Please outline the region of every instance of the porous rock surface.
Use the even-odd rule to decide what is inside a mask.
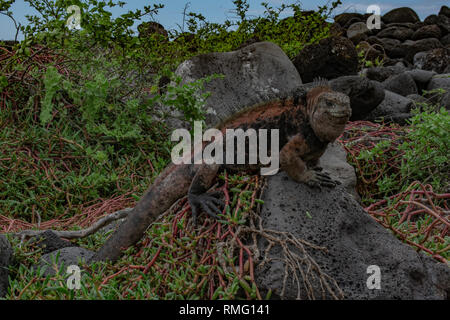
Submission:
[[[449,289],[450,269],[444,264],[434,261],[430,258],[418,253],[409,246],[402,243],[389,231],[372,219],[342,186],[332,189],[317,190],[292,181],[284,172],[269,178],[264,198],[265,204],[261,212],[264,228],[292,233],[296,237],[327,248],[328,253],[311,249],[307,249],[322,270],[336,280],[346,299],[446,299]],[[270,254],[272,260],[256,271],[257,284],[263,293],[269,289],[273,289],[273,297],[279,297],[282,287],[285,267],[282,261],[282,253],[280,247],[275,247]],[[374,265],[379,266],[381,273],[381,289],[368,289],[367,282],[370,275],[367,273],[368,267]],[[284,299],[295,299],[297,295],[297,288],[293,281],[292,271],[288,277]],[[317,280],[311,279],[315,297],[320,299],[322,290]],[[301,282],[301,299],[307,298],[305,285]],[[264,240],[260,240],[260,249],[263,250],[268,243]],[[331,298],[328,294],[325,298]]]
[[[7,290],[9,283],[8,274],[9,276],[9,267],[13,257],[13,252],[10,244],[8,240],[5,236],[0,234],[0,298],[4,296],[7,292]]]
[[[180,64],[175,73],[182,77],[182,83],[188,83],[213,74],[224,74],[224,79],[217,79],[205,84],[205,91],[212,94],[206,101],[206,124],[212,126],[226,119],[246,106],[250,106],[267,101],[273,98],[284,95],[302,84],[301,78],[294,66],[282,49],[275,44],[268,42],[259,42],[233,52],[212,53],[196,56]],[[185,123],[179,126],[184,127]]]
[[[39,265],[41,269],[45,269],[44,276],[53,275],[57,274],[55,268],[59,269],[62,265],[65,268],[61,271],[64,273],[66,268],[73,265],[79,266],[81,268],[81,262],[87,262],[94,254],[94,252],[80,247],[67,247],[52,252],[44,255],[41,257],[41,261]]]

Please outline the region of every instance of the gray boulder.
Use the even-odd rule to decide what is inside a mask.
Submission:
[[[169,35],[162,25],[158,23],[153,21],[148,21],[150,22],[144,22],[139,25],[138,26],[139,38],[144,39],[144,38],[148,38],[154,35],[158,35],[162,36],[165,40],[169,40]]]
[[[335,22],[339,24],[343,27],[349,26],[349,22],[357,20],[357,21],[362,22],[364,19],[364,15],[359,13],[355,13],[347,12],[335,16],[334,19]]]
[[[344,29],[341,25],[337,23],[333,23],[330,27],[329,34],[332,36],[345,36],[346,34],[346,29]]]
[[[430,81],[428,85],[427,90],[432,90],[441,88],[446,89],[450,89],[450,74],[443,74],[439,75],[435,75]]]
[[[380,82],[383,82],[392,76],[400,74],[406,70],[406,68],[402,66],[396,65],[397,66],[379,67],[375,67],[369,68],[364,71],[364,74],[368,79]]]
[[[424,19],[424,24],[429,25],[436,24],[438,20],[436,19],[438,19],[438,15],[434,14],[432,14],[428,16]]]
[[[426,25],[422,27],[416,31],[414,33],[412,36],[412,40],[417,40],[429,38],[437,38],[437,39],[441,38],[442,33],[438,25],[434,24],[435,25]]]
[[[432,50],[430,49],[442,48],[442,44],[441,43],[438,39],[434,38],[426,38],[428,39],[423,39],[415,41],[409,40],[405,41],[401,46],[405,53],[405,59],[411,63],[412,63],[415,55],[419,52]]]
[[[428,86],[428,85],[431,80],[436,74],[436,73],[437,72],[424,70],[415,69],[413,70],[407,71],[405,72],[412,76],[417,85],[419,95],[422,95],[424,91]]]
[[[358,54],[362,54],[367,62],[368,61],[374,62],[378,60],[379,61],[383,61],[388,58],[387,57],[381,47],[374,45],[374,46],[365,41],[361,41],[363,42],[359,42],[358,46],[356,47]]]
[[[412,37],[414,32],[412,29],[404,27],[389,27],[377,33],[377,37],[382,38],[389,38],[396,39],[402,41],[413,38]]]
[[[450,9],[449,7],[444,5],[445,6],[442,6],[439,12],[439,15],[444,15],[449,18],[450,18]]]
[[[421,52],[417,53],[414,57],[414,66],[419,69],[427,70],[432,71],[439,73],[444,73],[449,65],[450,63],[450,48],[438,48],[425,52]]]
[[[393,92],[385,90],[385,98],[370,114],[365,117],[365,120],[372,121],[379,120],[383,118],[386,122],[394,122],[399,124],[404,125],[411,116],[410,112],[414,105],[413,101],[407,98]]]
[[[347,38],[348,38],[354,43],[358,43],[366,38],[370,31],[367,27],[367,23],[363,22],[357,22],[353,24],[347,29]]]
[[[305,47],[294,60],[294,64],[302,78],[306,82],[311,82],[317,77],[322,77],[328,79],[333,79],[341,76],[357,74],[358,66],[358,56],[354,45],[349,39],[341,37],[332,37],[322,40],[317,44],[313,44]]]
[[[442,44],[447,47],[450,45],[450,34],[445,35],[447,36],[442,37],[440,41],[441,41]]]
[[[56,269],[64,268],[61,272],[65,273],[67,267],[72,265],[76,265],[81,267],[80,263],[89,261],[89,259],[93,256],[95,252],[83,248],[77,247],[68,247],[46,254],[41,257],[41,261],[39,265],[41,269],[46,269],[43,273],[44,276],[52,276],[56,274]]]
[[[382,83],[385,89],[401,95],[406,97],[407,95],[414,94],[418,94],[418,89],[413,77],[409,74],[405,72],[398,75],[394,75]]]
[[[420,21],[419,17],[415,11],[408,7],[400,7],[402,8],[397,8],[390,11],[384,15],[382,17],[383,22],[387,24],[392,23],[415,23]]]
[[[445,108],[446,110],[450,110],[450,90],[447,91],[440,100],[439,103],[440,106]]]
[[[213,80],[205,85],[205,91],[212,95],[207,99],[205,108],[207,113],[206,120],[207,124],[211,126],[227,118],[244,107],[254,105],[285,94],[302,84],[302,80],[293,64],[283,51],[275,44],[268,42],[259,42],[237,51],[221,53],[213,53],[196,56],[180,64],[175,73],[182,77],[182,83],[187,83],[214,74],[223,74],[226,78]]]
[[[443,74],[441,75],[435,75],[431,80],[428,85],[427,90],[430,91],[439,89],[443,89],[444,93],[432,93],[428,94],[427,98],[433,103],[444,107],[448,110],[450,110],[450,74]]]
[[[419,52],[417,53],[416,53],[413,59],[413,62],[414,68],[422,70],[426,62],[427,58],[427,52]]]
[[[379,38],[379,42],[380,41],[382,46],[385,50],[386,54],[391,58],[401,58],[406,56],[407,52],[405,46],[403,46],[401,41],[396,39],[386,38]]]
[[[409,95],[405,98],[412,100],[414,105],[414,108],[420,108],[424,105],[422,104],[428,104],[429,102],[429,100],[423,96],[416,94],[411,94],[413,95]]]
[[[421,22],[412,23],[410,22],[407,22],[403,23],[390,23],[385,25],[385,28],[398,27],[407,28],[411,29],[416,30],[419,28],[417,24],[420,24]]]
[[[411,69],[412,64],[403,58],[397,58],[393,59],[389,58],[387,58],[383,61],[383,65],[386,67],[393,66],[399,66],[404,67],[408,69]]]
[[[421,28],[426,25],[424,22],[417,22],[413,24],[412,29],[415,31],[419,30]]]
[[[261,215],[264,228],[292,233],[296,237],[316,245],[326,247],[327,253],[307,247],[307,252],[316,262],[321,271],[334,278],[344,294],[344,299],[446,299],[450,275],[448,267],[416,252],[414,249],[398,240],[391,232],[384,228],[368,215],[356,201],[341,187],[319,190],[292,181],[283,173],[269,178],[264,198],[265,203]],[[281,247],[274,247],[270,254],[271,260],[261,268],[257,268],[255,273],[258,286],[263,293],[270,288],[273,292],[273,296],[280,298],[284,277],[285,268]],[[367,282],[370,275],[367,272],[370,265],[378,266],[381,271],[381,289],[368,289]],[[284,299],[295,299],[297,295],[297,285],[294,281],[293,271],[289,269]],[[315,298],[322,299],[321,285],[314,274],[314,268],[310,273],[310,280]],[[300,280],[301,299],[307,298],[305,285],[297,268],[295,269]],[[264,250],[266,242],[261,239],[260,250]],[[326,295],[324,299],[331,299],[330,295]],[[301,256],[302,252],[294,251]]]
[[[429,15],[423,22],[427,25],[434,25],[432,24],[438,25],[441,30],[441,32],[443,36],[447,35],[450,31],[450,18],[444,15]]]
[[[73,247],[77,245],[70,242],[71,241],[63,240],[57,236],[57,234],[50,230],[48,230],[44,232],[39,236],[33,237],[30,241],[36,245],[37,247],[42,248],[43,255],[57,250],[62,248],[69,247]]]
[[[352,112],[351,121],[362,119],[379,105],[384,99],[384,90],[380,83],[368,79],[360,76],[345,76],[330,81],[330,85],[333,90],[344,93],[350,97]]]
[[[442,35],[446,35],[450,33],[450,17],[449,17],[445,15],[438,15],[437,24],[440,28],[442,33]]]
[[[371,36],[366,40],[369,44],[379,46],[383,46],[383,42],[376,36]]]
[[[9,267],[12,261],[13,256],[13,252],[11,246],[9,242],[4,235],[0,234],[0,298],[5,296],[7,292],[7,288],[9,287],[9,278],[8,280],[9,272]]]
[[[343,28],[346,29],[347,29],[352,25],[356,23],[363,22],[361,19],[356,18],[352,18],[351,21],[350,19],[346,25],[345,24]]]
[[[404,72],[407,74],[411,76],[418,85],[427,85],[434,75],[436,75],[436,72],[424,70],[420,70],[414,69],[416,70],[411,70]]]

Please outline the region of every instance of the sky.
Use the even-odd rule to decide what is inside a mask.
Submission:
[[[232,0],[127,0],[123,0],[126,4],[122,9],[118,8],[112,11],[114,16],[117,16],[128,11],[141,8],[145,5],[150,5],[156,3],[160,3],[165,6],[155,18],[160,23],[167,29],[178,29],[178,25],[182,23],[182,12],[185,5],[189,3],[189,11],[200,13],[204,15],[208,21],[215,22],[222,22],[226,19],[232,19],[233,17],[231,10],[233,6]],[[354,0],[342,0],[343,4],[336,10],[336,14],[344,12],[360,12],[365,13],[369,5],[378,5],[381,9],[381,15],[392,9],[405,6],[414,9],[422,20],[431,14],[437,14],[442,5],[448,5],[448,1],[436,0],[363,0],[358,1]],[[26,24],[27,20],[25,14],[35,14],[34,9],[30,8],[24,0],[16,0],[11,9],[16,20],[22,24]],[[259,4],[262,2],[268,2],[272,7],[277,7],[284,3],[285,4],[295,3],[295,0],[249,0],[250,8],[248,15],[260,16],[263,12],[263,7]],[[14,23],[6,16],[0,14],[0,40],[9,40],[14,39],[15,33]],[[300,3],[305,10],[315,10],[319,5],[323,5],[332,0],[301,0]]]

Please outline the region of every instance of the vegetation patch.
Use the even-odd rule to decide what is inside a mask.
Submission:
[[[363,202],[367,206],[366,211],[385,227],[391,230],[405,242],[443,262],[448,261],[450,248],[448,200],[450,196],[449,144],[450,116],[446,109],[435,111],[429,107],[422,111],[417,110],[409,126],[387,125],[361,121],[348,124],[346,131],[340,141],[348,152],[348,160],[356,169],[358,180],[357,188]]]

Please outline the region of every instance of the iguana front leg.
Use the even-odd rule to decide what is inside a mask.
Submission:
[[[326,173],[318,172],[322,170],[316,170],[309,168],[302,158],[309,152],[309,148],[302,135],[298,134],[290,139],[290,140],[282,149],[280,153],[280,163],[281,169],[287,173],[294,181],[304,183],[312,187],[321,187],[319,186],[333,187],[337,185]],[[316,161],[309,161],[309,163],[313,163]]]
[[[213,218],[218,219],[218,214],[223,213],[218,207],[223,206],[223,202],[215,197],[211,194],[206,193],[211,186],[221,166],[217,164],[210,165],[202,164],[196,173],[188,192],[188,200],[192,210],[193,223],[197,224],[197,216],[202,209]]]

